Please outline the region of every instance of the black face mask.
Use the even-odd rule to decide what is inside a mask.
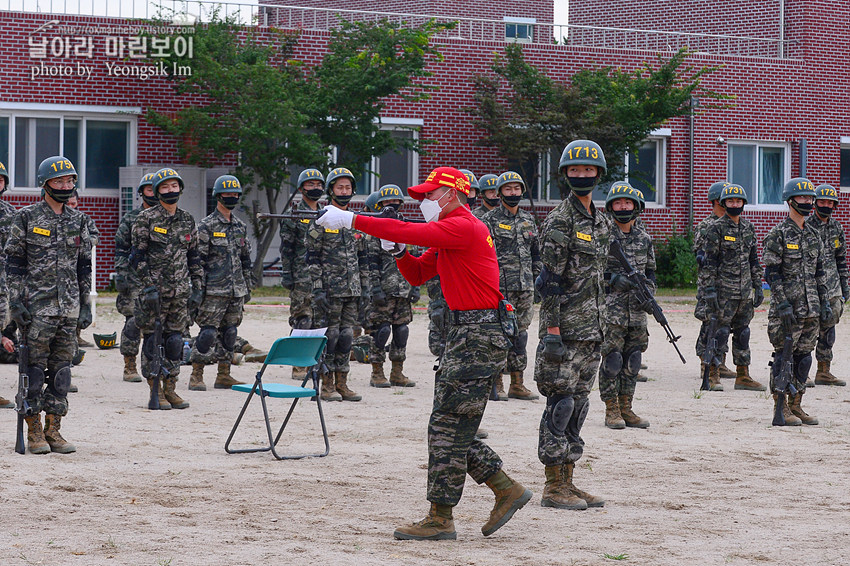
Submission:
[[[482,197],[484,202],[489,206],[492,208],[492,207],[496,207],[498,206],[500,201],[498,197],[494,198]]]
[[[148,196],[143,193],[142,194],[142,198],[144,203],[151,207],[157,206],[159,203],[158,197],[154,196]]]
[[[47,184],[44,188],[46,193],[52,198],[56,201],[60,203],[66,203],[74,193],[75,189],[61,189],[59,190],[51,188]]]
[[[816,210],[819,216],[823,217],[824,218],[829,218],[833,212],[833,208],[829,207],[820,206],[816,206]]]
[[[567,177],[567,183],[571,190],[578,196],[585,196],[591,193],[597,182],[597,177]]]
[[[324,189],[312,189],[306,191],[306,196],[313,201],[317,201],[321,198],[324,193]]]
[[[218,201],[222,203],[224,207],[229,210],[233,210],[237,206],[240,199],[238,196],[229,196],[231,197],[218,196]]]
[[[731,217],[736,217],[740,215],[743,211],[743,206],[741,207],[727,207],[725,208],[726,212],[727,215]]]
[[[615,220],[620,223],[625,224],[629,222],[634,218],[635,214],[635,210],[625,210],[613,211],[612,209],[611,213]]]
[[[506,206],[513,207],[517,206],[522,199],[522,195],[502,195],[501,198]]]
[[[813,208],[813,203],[799,203],[792,198],[789,202],[791,207],[795,210],[801,215],[805,217],[809,215]]]
[[[333,195],[332,200],[341,206],[347,206],[352,199],[354,195],[347,195],[341,196]]]
[[[177,203],[180,197],[180,191],[176,192],[173,192],[161,194],[158,195],[159,200],[163,203],[168,204],[173,204]]]

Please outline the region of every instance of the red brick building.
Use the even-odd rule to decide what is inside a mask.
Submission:
[[[380,17],[415,22],[430,14],[458,22],[456,29],[435,40],[446,59],[433,67],[433,83],[440,87],[428,101],[413,104],[392,102],[381,122],[400,136],[417,136],[436,141],[426,156],[397,152],[376,158],[368,165],[376,173],[359,184],[365,193],[384,183],[414,184],[436,165],[449,164],[470,168],[478,174],[502,171],[509,166],[492,150],[475,146],[480,136],[464,109],[472,104],[472,75],[484,72],[509,40],[524,42],[526,59],[561,81],[583,67],[604,65],[631,68],[688,44],[696,53],[689,62],[695,66],[724,65],[704,81],[707,88],[737,96],[734,109],[696,114],[693,120],[675,118],[654,133],[630,163],[630,174],[637,168],[649,182],[641,181],[652,200],[644,217],[655,234],[684,229],[707,214],[706,189],[714,180],[731,179],[747,188],[751,203],[745,212],[762,235],[785,214],[780,194],[784,179],[806,173],[814,182],[842,186],[840,220],[849,220],[846,191],[850,193],[850,137],[847,56],[850,24],[840,3],[796,0],[662,1],[613,0],[608,2],[570,1],[570,21],[555,26],[551,0],[524,2],[465,0],[461,1],[285,0],[253,10],[257,23],[301,30],[296,56],[312,64],[321,58],[330,29],[340,17],[361,21]],[[177,165],[176,142],[146,122],[143,112],[150,107],[167,112],[197,101],[178,100],[158,69],[138,57],[158,49],[191,49],[191,29],[176,30],[168,46],[140,45],[134,20],[90,16],[0,12],[0,34],[21,40],[4,42],[0,57],[5,71],[0,100],[0,158],[12,171],[11,202],[17,206],[36,200],[35,167],[42,157],[63,152],[77,163],[82,190],[81,209],[93,215],[102,232],[97,269],[97,286],[104,287],[112,270],[113,237],[121,213],[131,205],[138,173],[166,164]],[[183,203],[199,218],[207,209],[206,189],[221,170],[209,171],[180,167],[190,179]],[[533,188],[537,203],[544,212],[559,199],[551,180],[561,147],[531,164],[542,181]],[[203,15],[192,2],[187,11]]]

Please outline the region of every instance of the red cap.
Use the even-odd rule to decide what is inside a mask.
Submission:
[[[468,196],[470,189],[470,183],[467,177],[457,169],[450,167],[438,167],[431,172],[425,182],[421,184],[407,189],[409,196],[418,200],[423,200],[425,193],[433,191],[441,187],[446,187],[458,190]]]

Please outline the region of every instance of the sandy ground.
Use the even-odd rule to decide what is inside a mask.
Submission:
[[[420,519],[426,511],[426,427],[433,389],[432,358],[426,349],[426,315],[414,316],[407,373],[419,383],[414,389],[379,390],[368,387],[369,366],[354,363],[351,385],[365,396],[361,403],[325,403],[331,448],[328,458],[278,462],[269,454],[229,455],[222,448],[245,395],[229,391],[187,392],[188,370],[185,365],[177,388],[192,405],[187,410],[147,411],[147,384],[122,383],[120,351],[91,351],[74,375],[81,392],[73,395],[62,433],[79,448],[73,455],[20,456],[13,452],[15,412],[0,410],[4,439],[0,467],[0,564],[144,565],[365,564],[608,564],[617,559],[637,564],[845,564],[850,557],[849,388],[815,388],[806,395],[804,406],[820,418],[820,427],[771,428],[772,400],[765,394],[737,391],[725,380],[726,392],[698,394],[698,363],[692,348],[698,328],[688,303],[669,299],[662,302],[689,362],[683,366],[657,326],[650,326],[649,382],[638,385],[635,410],[651,421],[650,429],[612,431],[603,426],[604,407],[595,389],[583,434],[588,446],[575,474],[578,486],[607,499],[604,509],[568,511],[540,507],[544,471],[536,456],[538,422],[545,402],[490,402],[482,424],[510,474],[535,492],[534,499],[497,533],[486,539],[479,533],[492,505],[491,491],[470,481],[455,514],[457,542],[395,542],[391,533],[397,525]],[[285,306],[249,306],[240,334],[266,349],[275,337],[289,333]],[[770,350],[766,335],[766,312],[759,311],[753,323],[753,377],[765,381]],[[318,447],[315,405],[306,402],[295,410],[295,448]],[[244,447],[260,443],[259,404],[236,438]],[[841,325],[834,366],[839,374],[850,378],[850,351]],[[100,303],[97,332],[120,328],[114,309],[105,300]],[[15,367],[2,366],[2,395],[13,397]],[[234,367],[236,377],[252,379],[258,363]],[[292,383],[286,371],[267,372],[268,379]],[[280,418],[286,405],[272,399],[272,410]],[[206,382],[211,385],[215,368],[209,367]]]

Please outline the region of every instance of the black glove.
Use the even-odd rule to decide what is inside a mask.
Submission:
[[[699,267],[702,268],[705,262],[705,254],[704,250],[701,249],[696,252],[696,261]]]
[[[648,314],[654,314],[654,305],[652,300],[646,300],[645,302],[638,304],[638,308]]]
[[[294,289],[294,279],[291,273],[281,273],[281,285],[288,290],[291,291]]]
[[[753,308],[757,308],[763,303],[764,299],[764,294],[761,285],[759,285],[753,289]]]
[[[203,289],[199,287],[192,288],[189,298],[188,305],[190,313],[197,313],[198,309],[202,303],[204,294]]]
[[[561,363],[566,354],[565,348],[560,335],[552,334],[547,334],[542,341],[543,345],[543,355],[545,360],[550,362]]]
[[[413,286],[408,296],[408,298],[411,304],[417,304],[421,298],[421,291],[419,286]]]
[[[126,278],[122,275],[116,275],[115,280],[115,287],[117,292],[121,294],[127,293],[131,289],[127,283]]]
[[[384,307],[388,305],[388,300],[386,295],[382,288],[377,287],[372,290],[371,297],[371,302],[377,307]]]
[[[534,291],[533,300],[533,304],[538,304],[541,302],[542,298],[538,290],[536,288]]]
[[[79,315],[78,320],[78,329],[86,329],[91,325],[93,321],[92,309],[90,303],[81,303]]]
[[[714,313],[718,313],[720,309],[717,293],[715,287],[708,287],[704,290],[703,299],[704,299],[707,311],[709,314]]]
[[[328,300],[326,292],[323,290],[314,291],[312,302],[313,309],[323,313],[327,312],[330,308],[330,304]]]
[[[625,275],[618,273],[612,273],[609,284],[611,290],[614,291],[625,292],[630,290],[633,286],[630,280]]]
[[[441,306],[432,309],[432,311],[430,315],[430,319],[438,329],[443,328],[445,320],[445,309]]]
[[[159,303],[160,299],[160,295],[157,288],[154,286],[150,286],[143,289],[141,293],[141,298],[143,303],[151,307]]]
[[[827,322],[831,320],[833,316],[833,312],[828,300],[824,299],[822,301],[821,299],[820,319],[823,322]]]
[[[790,329],[796,323],[796,319],[793,313],[793,309],[791,304],[787,301],[783,301],[777,305],[777,313],[781,320],[783,325],[786,329]]]
[[[14,301],[10,303],[9,308],[11,318],[15,321],[18,327],[22,330],[31,323],[32,319],[31,314],[21,301]]]

